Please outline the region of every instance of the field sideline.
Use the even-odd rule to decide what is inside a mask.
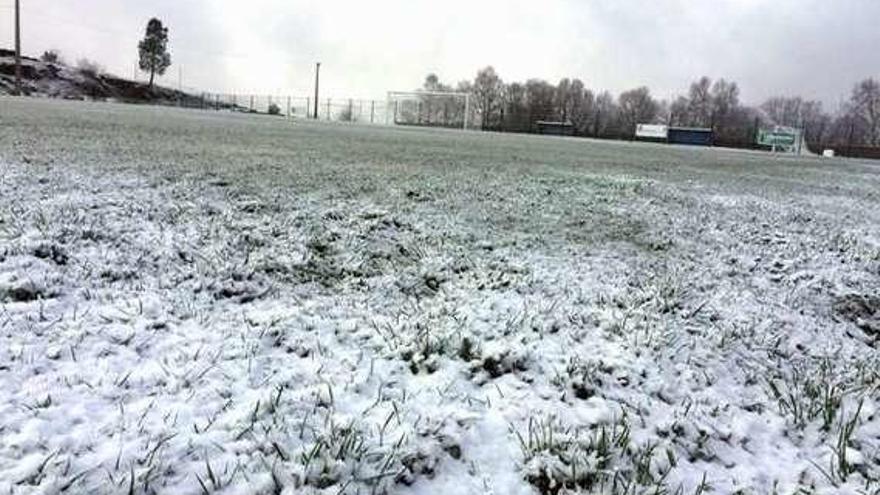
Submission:
[[[880,493],[880,167],[877,163],[581,139],[303,122],[271,117],[126,105],[0,98],[0,493],[370,494],[695,493]]]

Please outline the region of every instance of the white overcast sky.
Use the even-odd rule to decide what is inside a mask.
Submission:
[[[658,98],[668,98],[685,91],[690,81],[702,75],[730,78],[741,84],[743,100],[753,103],[776,94],[797,94],[822,100],[833,110],[859,78],[880,76],[880,0],[367,0],[22,0],[23,52],[33,55],[57,47],[70,62],[88,56],[114,73],[131,77],[136,58],[136,45],[150,16],[159,17],[168,25],[174,65],[162,82],[175,86],[182,67],[184,85],[212,91],[306,95],[311,92],[314,62],[321,60],[323,96],[382,98],[386,91],[418,88],[427,72],[436,72],[446,83],[471,78],[480,67],[492,64],[506,81],[542,78],[555,82],[562,77],[580,77],[590,88],[619,91],[647,84]],[[12,46],[12,0],[0,0],[0,44]]]

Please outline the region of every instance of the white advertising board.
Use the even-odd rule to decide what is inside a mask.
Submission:
[[[638,124],[636,131],[636,137],[650,139],[666,139],[668,135],[668,126],[664,125]]]

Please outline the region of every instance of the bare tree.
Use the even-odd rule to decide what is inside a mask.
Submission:
[[[664,122],[670,125],[707,127],[713,129],[721,142],[731,146],[754,145],[755,134],[761,125],[783,125],[802,129],[807,142],[814,145],[852,143],[862,143],[880,146],[880,81],[867,79],[857,84],[844,111],[834,118],[823,110],[821,102],[795,97],[776,97],[769,99],[759,107],[741,105],[739,84],[723,79],[714,81],[708,77],[702,77],[691,84],[686,96],[680,96],[668,102],[655,100],[646,86],[623,92],[617,100],[608,91],[594,94],[578,79],[563,78],[557,86],[540,79],[531,79],[524,83],[505,84],[491,66],[479,71],[474,81],[463,81],[454,90],[473,95],[469,121],[478,122],[483,129],[500,129],[517,132],[528,132],[538,120],[558,120],[572,122],[577,134],[608,138],[631,137],[637,123]],[[434,97],[418,111],[430,122],[446,122],[464,117],[459,105],[452,105],[451,118],[441,97]],[[435,74],[429,74],[424,81],[423,90],[439,92],[451,91],[452,87],[443,84]]]
[[[802,112],[804,105],[804,100],[800,97],[792,97],[778,96],[769,99],[763,103],[760,107],[770,120],[769,124],[793,127],[799,127],[802,122]]]
[[[568,78],[564,78],[557,84],[554,96],[554,101],[555,113],[559,121],[564,122],[568,120],[571,107],[572,106],[570,101],[571,95],[571,80]]]
[[[710,127],[717,131],[724,129],[732,124],[732,119],[739,106],[739,88],[736,82],[729,82],[724,79],[719,79],[713,84],[711,98],[712,102],[710,123]]]
[[[453,126],[459,126],[463,121],[463,109],[459,109],[461,102],[452,96],[424,96],[419,99],[417,113],[415,120],[420,123],[430,125]],[[428,92],[453,92],[452,86],[442,83],[437,74],[432,73],[427,75],[421,89]]]
[[[711,125],[713,104],[711,92],[711,79],[705,76],[690,85],[688,101],[688,116],[687,125],[693,126],[708,127]]]
[[[605,137],[609,134],[609,130],[614,127],[618,112],[618,109],[613,96],[610,92],[604,91],[596,97],[593,121],[593,136],[598,137]]]
[[[571,120],[575,127],[576,132],[582,135],[586,135],[590,127],[595,112],[596,100],[595,96],[591,90],[587,89],[583,89],[577,105],[573,109]]]
[[[530,124],[542,120],[554,120],[556,112],[555,106],[556,88],[551,84],[546,81],[538,79],[531,79],[525,83],[529,112],[529,118]]]
[[[853,90],[850,103],[850,112],[856,118],[863,122],[865,129],[865,139],[868,144],[875,146],[880,145],[880,83],[871,77],[858,83]]]
[[[555,102],[557,118],[562,122],[570,122],[574,123],[580,108],[583,106],[585,94],[585,87],[582,81],[576,78],[572,80],[565,78],[559,82],[556,88]]]
[[[803,130],[806,141],[810,143],[822,143],[831,138],[833,128],[831,116],[824,111],[822,103],[818,101],[806,100],[800,97],[790,97],[778,96],[769,99],[760,105],[760,109],[769,121],[765,124],[779,125],[798,128]]]
[[[868,133],[864,121],[853,113],[850,108],[846,108],[832,123],[828,131],[828,142],[838,145],[849,146],[860,143],[867,142]]]
[[[626,132],[634,134],[636,129],[636,125],[640,123],[651,123],[657,115],[659,107],[657,102],[653,99],[648,88],[644,86],[622,93],[619,98],[620,113]]]
[[[482,128],[487,129],[493,128],[499,123],[503,98],[504,85],[501,79],[496,72],[493,67],[489,66],[478,72],[473,85],[473,93],[475,97],[475,105],[479,114]]]
[[[512,83],[507,86],[505,93],[504,125],[504,130],[515,132],[528,132],[532,126],[529,120],[529,112],[526,88],[522,83]]]
[[[689,115],[689,111],[690,101],[685,96],[679,96],[670,104],[668,121],[669,125],[680,126],[684,126],[691,125]]]
[[[819,101],[804,101],[802,109],[802,121],[801,126],[805,138],[808,143],[823,143],[828,137],[828,132],[830,131],[832,122],[831,116],[826,113],[823,109],[823,104]]]

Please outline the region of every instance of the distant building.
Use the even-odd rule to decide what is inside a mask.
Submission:
[[[714,134],[712,129],[704,128],[668,127],[668,143],[673,144],[678,144],[700,146],[712,146],[714,141]]]
[[[570,122],[537,121],[535,124],[535,129],[538,134],[566,136],[574,136],[574,125]]]

